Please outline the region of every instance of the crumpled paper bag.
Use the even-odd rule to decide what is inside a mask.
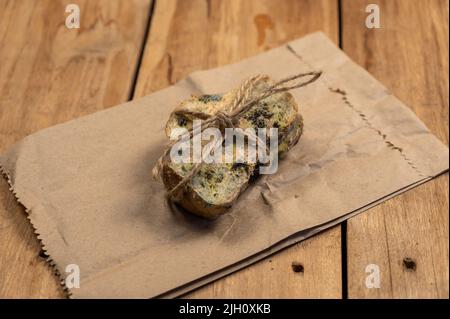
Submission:
[[[232,272],[348,218],[448,170],[449,151],[409,109],[363,69],[358,66],[321,33],[315,33],[238,63],[211,70],[195,72],[173,86],[137,100],[34,133],[19,142],[0,158],[0,165],[16,197],[26,208],[37,235],[63,278],[67,264],[77,264],[80,270],[80,287],[69,290],[72,297],[173,297]],[[277,174],[263,176],[242,195],[232,210],[215,221],[207,221],[192,215],[171,211],[164,200],[164,186],[151,178],[151,170],[166,145],[167,139],[163,129],[169,114],[178,103],[192,94],[224,92],[236,87],[247,77],[257,74],[267,74],[275,79],[313,70],[324,71],[320,79],[309,86],[291,91],[299,104],[305,123],[304,134],[299,142],[280,163]]]

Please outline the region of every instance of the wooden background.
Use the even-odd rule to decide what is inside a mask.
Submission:
[[[40,0],[0,1],[0,154],[25,136],[43,128],[97,111],[168,86],[193,71],[231,63],[264,51],[313,31],[322,30],[353,59],[370,72],[413,110],[438,138],[448,145],[449,78],[448,73],[448,38],[449,0],[195,0]],[[249,267],[201,288],[185,296],[189,298],[215,297],[374,298],[449,298],[449,210],[448,173],[318,235],[284,250]],[[8,190],[7,181],[0,180],[0,297],[53,298],[65,297],[50,267],[45,263],[37,240],[23,210]],[[77,3],[81,10],[81,29],[65,28],[65,6],[70,3]],[[381,12],[381,29],[365,28],[366,6],[370,3],[378,4]],[[368,290],[365,285],[367,264],[377,264],[381,271],[381,288]],[[300,265],[294,273],[292,263]]]

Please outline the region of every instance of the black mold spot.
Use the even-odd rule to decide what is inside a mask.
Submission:
[[[241,167],[246,168],[246,164],[244,163],[235,163],[232,165],[232,169],[235,170]]]
[[[403,259],[403,264],[404,268],[408,271],[415,271],[417,266],[415,261],[411,258],[407,257]]]
[[[266,119],[267,119],[271,118],[274,114],[269,108],[268,103],[264,102],[260,104],[255,108],[248,112],[245,116],[246,119],[250,121],[253,125],[257,127],[262,128],[266,127]]]
[[[267,127],[266,126],[266,122],[264,118],[265,117],[258,117],[255,122],[252,123],[254,123],[256,127],[261,128]]]
[[[185,117],[181,116],[179,117],[178,118],[178,125],[181,126],[186,126],[187,124],[187,119]]]
[[[292,270],[296,273],[303,273],[304,271],[304,267],[301,263],[294,261],[291,266],[292,266]]]
[[[211,180],[213,176],[213,172],[212,172],[208,170],[208,171],[205,172],[205,175],[206,179],[210,180],[210,178]]]
[[[219,182],[223,182],[222,181],[224,177],[225,176],[221,173],[217,175],[216,182],[221,183]]]

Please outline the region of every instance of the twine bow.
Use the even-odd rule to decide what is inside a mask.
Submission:
[[[257,95],[253,94],[254,90],[257,85],[264,77],[260,75],[253,76],[246,80],[242,83],[230,105],[226,107],[227,112],[219,111],[214,115],[210,115],[202,112],[196,112],[188,110],[179,110],[174,114],[188,114],[203,120],[200,132],[197,133],[200,134],[206,129],[212,127],[234,127],[242,115],[246,113],[251,107],[262,100],[275,94],[306,86],[319,78],[322,72],[308,72],[295,75],[285,78],[266,88]],[[210,144],[210,148],[202,152],[200,163],[194,163],[191,169],[182,179],[177,185],[167,192],[168,199],[179,200],[185,186],[200,169],[206,155],[211,153],[215,145]],[[171,147],[183,137],[179,136],[177,140],[172,141],[158,160],[151,173],[155,179],[160,179],[162,172],[164,159],[170,152]],[[311,75],[311,78],[303,82],[295,82],[289,86],[285,84]],[[190,140],[194,135],[194,128],[188,131]]]

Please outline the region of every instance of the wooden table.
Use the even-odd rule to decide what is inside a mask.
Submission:
[[[0,1],[0,153],[22,138],[40,129],[94,112],[149,93],[172,84],[192,71],[231,63],[274,47],[313,31],[322,30],[352,58],[370,72],[413,110],[438,138],[448,145],[449,80],[448,75],[448,0],[226,0],[155,0],[40,0]],[[187,297],[399,298],[449,298],[449,218],[448,173],[432,181],[403,194],[316,236],[282,251],[249,267],[190,293]],[[8,190],[7,183],[2,179],[0,183],[0,297],[65,297],[49,265],[44,262],[38,241],[23,209]],[[68,3],[77,3],[81,9],[80,29],[65,28],[65,8]],[[379,4],[381,19],[381,29],[366,29],[366,6],[370,3]],[[382,272],[380,289],[368,289],[365,285],[367,264],[377,264]],[[292,262],[301,264],[301,271],[293,272]]]

